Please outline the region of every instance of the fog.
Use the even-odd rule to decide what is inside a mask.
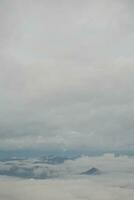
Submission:
[[[1,161],[0,164],[0,175],[5,175],[17,177],[28,178],[44,179],[55,178],[61,178],[61,179],[74,177],[75,178],[81,177],[81,173],[82,173],[89,170],[94,167],[100,170],[100,175],[101,177],[106,176],[119,176],[123,178],[125,177],[123,176],[129,177],[134,175],[134,168],[133,170],[134,162],[134,157],[124,156],[116,156],[113,154],[105,154],[101,156],[92,157],[86,156],[82,156],[75,159],[70,160],[68,159],[63,161],[63,163],[55,163],[50,164],[44,159],[45,160],[39,159],[17,160],[13,160]]]
[[[48,171],[57,173],[57,176],[51,176],[51,179],[47,179],[43,180],[31,178],[20,178],[4,176],[0,176],[0,200],[27,200],[31,199],[36,200],[40,199],[41,200],[69,200],[84,200],[82,199],[91,200],[127,200],[125,199],[133,200],[134,192],[134,168],[133,170],[134,162],[134,157],[122,156],[117,157],[112,154],[107,154],[97,157],[90,157],[84,156],[75,160],[70,160],[66,161],[62,164],[52,166],[47,164]],[[83,175],[79,173],[89,169],[94,166],[98,168],[102,172],[98,175]],[[31,169],[36,166],[27,161],[24,161],[22,164],[28,167],[30,165]],[[40,168],[34,171],[36,175],[40,173],[40,170],[43,170],[43,164],[40,164]],[[16,163],[19,167],[20,163],[16,161]],[[1,167],[3,165],[0,163]]]
[[[67,180],[66,178],[65,180],[47,180],[47,181],[38,181],[36,180],[35,182],[34,180],[17,180],[17,179],[2,178],[0,179],[0,198],[1,200],[29,200],[29,199],[37,200],[40,199],[41,200],[67,200],[70,199],[70,200],[80,200],[86,199],[86,200],[126,200],[126,199],[133,200],[133,196],[134,196],[134,182],[133,179],[130,176],[128,180],[122,181],[122,179],[117,179],[115,177],[110,179],[110,178],[104,178],[73,179],[73,180],[69,179]],[[115,178],[116,180],[113,181],[114,178]]]

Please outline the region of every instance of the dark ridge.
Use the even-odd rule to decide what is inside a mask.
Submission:
[[[86,171],[81,173],[81,175],[100,175],[101,174],[100,170],[94,167],[92,167],[92,168]]]

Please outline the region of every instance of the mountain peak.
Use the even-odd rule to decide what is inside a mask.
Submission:
[[[86,171],[81,173],[81,175],[99,175],[101,173],[100,170],[94,167],[92,167],[92,168]]]

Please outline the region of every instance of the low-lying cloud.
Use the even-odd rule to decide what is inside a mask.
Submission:
[[[106,154],[99,157],[82,157],[75,160],[67,160],[62,164],[53,166],[40,163],[40,167],[38,169],[40,170],[47,166],[47,168],[59,172],[59,177],[55,177],[50,179],[41,180],[33,179],[32,178],[28,179],[13,178],[6,176],[0,176],[0,200],[30,200],[28,199],[36,200],[40,199],[41,200],[69,200],[67,199],[74,200],[127,200],[125,199],[133,200],[134,192],[134,172],[133,168],[134,162],[134,157],[122,156],[116,157],[112,154]],[[14,165],[23,167],[32,168],[36,166],[32,161],[22,161],[6,161],[6,165]],[[79,175],[79,172],[88,169],[93,166],[95,166],[100,169],[103,173],[94,176],[84,175]],[[2,167],[2,163],[0,163],[0,168]],[[37,171],[34,172],[37,173]]]
[[[59,179],[42,181],[36,180],[22,180],[11,178],[0,178],[0,199],[5,200],[30,200],[28,199],[38,200],[38,199],[42,200],[46,199],[47,200],[64,200],[62,199],[69,200],[67,199],[74,200],[81,200],[85,199],[90,200],[115,200],[113,199],[120,200],[124,200],[128,198],[129,200],[133,200],[134,190],[134,182],[132,178],[130,177],[127,179],[124,178],[124,180],[118,176],[118,180],[116,177],[106,178],[105,177],[100,179],[98,177],[94,179],[93,178],[83,179],[82,178],[76,179],[69,179],[61,180]]]
[[[81,177],[82,173],[87,171],[93,168],[94,167],[100,171],[100,176],[109,176],[116,175],[116,174],[124,177],[124,175],[130,176],[134,176],[134,171],[133,167],[134,163],[134,159],[133,157],[123,156],[114,156],[114,154],[104,154],[103,156],[93,157],[83,156],[72,160],[66,159],[59,163],[59,159],[55,157],[54,159],[51,159],[51,163],[48,163],[48,160],[46,159],[43,160],[41,159],[15,160],[0,161],[0,175],[5,175],[17,177],[28,178],[42,179],[57,178],[61,178],[61,179],[69,177]],[[56,163],[55,161],[57,159]]]

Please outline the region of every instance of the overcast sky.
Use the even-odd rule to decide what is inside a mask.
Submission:
[[[1,0],[0,3],[0,149],[12,149],[38,147],[59,148],[66,150],[71,149],[88,148],[92,149],[113,150],[134,150],[134,76],[134,4],[133,0],[27,0]]]

